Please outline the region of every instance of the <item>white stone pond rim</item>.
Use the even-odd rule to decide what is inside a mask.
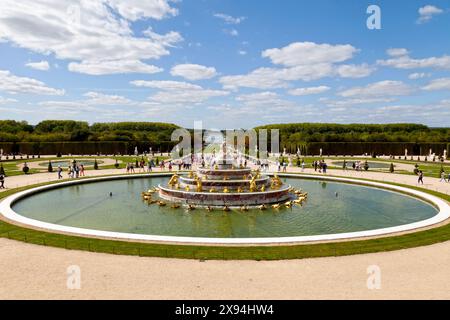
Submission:
[[[384,183],[347,178],[301,174],[279,174],[280,177],[285,177],[347,183],[383,189],[409,195],[432,204],[439,211],[435,216],[418,222],[397,226],[364,231],[321,235],[284,237],[244,238],[215,238],[149,235],[106,231],[73,227],[49,223],[25,217],[12,210],[14,203],[33,194],[57,188],[79,184],[108,181],[112,180],[146,178],[168,176],[173,173],[158,174],[120,175],[68,181],[32,188],[9,196],[0,202],[0,214],[9,220],[30,227],[80,236],[107,238],[107,239],[133,241],[145,241],[162,243],[220,245],[227,245],[288,244],[328,241],[381,236],[414,230],[438,224],[450,218],[450,207],[448,203],[439,197],[420,191],[404,187]]]

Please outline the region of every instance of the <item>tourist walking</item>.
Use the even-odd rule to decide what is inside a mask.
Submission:
[[[420,182],[423,186],[423,171],[420,170],[419,173],[418,180],[418,184],[420,184]]]
[[[81,176],[85,176],[85,169],[83,164],[81,164],[80,167],[80,171],[79,175]]]
[[[445,172],[441,172],[441,175],[440,182],[446,182],[446,176]]]
[[[148,173],[149,172],[153,171],[152,170],[153,162],[152,164],[153,160],[149,160],[147,164]]]
[[[305,161],[303,160],[301,164],[301,172],[304,172],[305,166]]]
[[[61,166],[59,165],[57,169],[58,176],[58,180],[63,179],[62,172],[63,171]]]
[[[5,176],[2,174],[0,174],[0,189],[5,189],[4,182],[5,184]]]

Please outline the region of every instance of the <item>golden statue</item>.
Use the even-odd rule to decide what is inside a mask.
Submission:
[[[257,191],[257,187],[256,182],[257,175],[256,175],[254,176],[253,176],[250,182],[250,186],[249,188],[250,192],[254,192]]]
[[[190,179],[194,178],[194,172],[192,171],[190,171],[188,175],[188,176]]]
[[[240,185],[237,190],[238,193],[242,193],[243,191],[243,189]]]
[[[282,181],[281,180],[277,175],[278,174],[274,174],[273,178],[271,180],[271,189],[277,189],[282,185]]]
[[[223,193],[229,193],[229,191],[227,187],[226,186],[223,190]]]
[[[212,193],[216,192],[215,188],[212,187],[209,191],[211,193]]]
[[[262,192],[266,191],[265,190],[265,185],[261,185],[263,186],[260,188],[261,193]]]
[[[185,187],[185,191],[190,191],[190,187],[188,185]]]
[[[168,183],[168,185],[173,187],[174,186],[178,183],[178,180],[179,176],[175,173],[171,178]]]
[[[195,179],[197,186],[197,192],[202,192],[202,183],[201,178],[197,177]]]

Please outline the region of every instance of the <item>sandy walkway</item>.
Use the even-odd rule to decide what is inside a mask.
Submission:
[[[0,299],[18,298],[111,299],[231,299],[377,299],[381,298],[394,299],[450,299],[450,243],[393,252],[344,257],[267,262],[243,261],[205,261],[130,257],[74,251],[32,245],[4,239],[0,239]],[[81,272],[81,290],[66,289],[67,269],[71,265],[79,265]],[[366,268],[371,265],[378,265],[381,270],[381,290],[368,290],[366,283],[368,276]]]
[[[390,299],[408,298],[435,299],[439,298],[450,299],[450,242],[400,251],[343,257],[267,262],[245,261],[206,261],[129,257],[59,249],[39,246],[0,238],[0,299],[25,298],[51,298],[114,299],[118,298],[133,299],[327,299],[331,298],[346,299],[350,298],[371,299],[385,298]],[[416,184],[416,177],[412,176],[371,172],[331,171],[331,174]],[[36,174],[8,178],[8,186],[25,185],[55,179],[55,174]],[[81,267],[81,290],[71,290],[67,288],[67,268],[70,264]],[[368,290],[366,283],[368,277],[367,267],[375,264],[381,268],[381,290]],[[450,183],[440,183],[436,178],[425,178],[425,187],[450,193]],[[88,175],[119,173],[124,170],[89,171]]]

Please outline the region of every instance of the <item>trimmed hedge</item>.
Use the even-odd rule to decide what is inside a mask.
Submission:
[[[443,155],[443,151],[447,148],[447,157],[450,153],[450,143],[419,143],[397,142],[312,142],[301,145],[298,145],[294,143],[281,144],[281,152],[285,147],[288,153],[296,153],[299,147],[303,155],[320,155],[320,149],[322,149],[322,155],[359,155],[367,153],[367,154],[384,155],[404,155],[406,149],[408,149],[408,155],[428,155],[430,148],[437,155]]]
[[[68,154],[91,155],[99,153],[102,154],[133,154],[136,146],[140,152],[144,150],[150,150],[150,146],[153,151],[169,152],[175,146],[175,142],[163,142],[159,145],[155,145],[150,142],[144,141],[131,142],[115,141],[98,141],[93,142],[0,142],[0,147],[4,153],[25,154],[40,154],[44,155],[57,154],[67,155]]]

